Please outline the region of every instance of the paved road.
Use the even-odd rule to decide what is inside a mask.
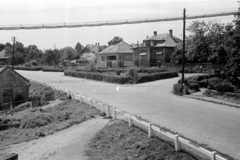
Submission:
[[[171,92],[173,84],[176,83],[179,77],[166,80],[162,80],[136,85],[121,85],[82,79],[64,76],[63,73],[52,73],[37,71],[39,72],[25,71],[19,71],[23,76],[40,80],[74,91],[78,92],[116,107],[127,112],[138,115],[154,123],[172,130],[199,143],[206,144],[210,147],[215,149],[230,156],[240,160],[240,109],[235,108],[192,99],[185,97],[174,96]]]

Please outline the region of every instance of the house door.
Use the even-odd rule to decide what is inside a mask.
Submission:
[[[3,104],[6,103],[12,102],[13,100],[13,90],[11,89],[3,89]]]

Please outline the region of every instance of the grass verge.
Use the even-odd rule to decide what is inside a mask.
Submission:
[[[89,144],[86,153],[90,160],[105,160],[112,159],[116,160],[121,159],[121,160],[136,159],[136,160],[143,159],[147,159],[151,160],[155,159],[168,160],[193,160],[197,159],[187,153],[181,152],[176,152],[173,146],[170,145],[157,138],[148,138],[146,133],[138,128],[134,127],[129,128],[127,123],[123,121],[119,120],[117,121],[112,121],[93,138]]]
[[[13,144],[27,141],[52,134],[55,132],[65,129],[73,125],[78,124],[82,122],[95,117],[95,115],[99,114],[99,111],[93,108],[91,108],[85,103],[80,104],[79,101],[73,100],[66,100],[57,106],[49,108],[43,110],[41,107],[35,108],[28,108],[24,110],[11,114],[5,116],[0,118],[1,122],[0,123],[4,123],[8,124],[7,127],[0,131],[0,151],[7,147],[9,145]]]

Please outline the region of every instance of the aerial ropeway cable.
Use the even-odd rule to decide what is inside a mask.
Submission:
[[[183,17],[177,17],[167,18],[169,17],[165,18],[147,19],[137,20],[133,20],[117,21],[113,21],[95,22],[86,22],[74,23],[65,24],[67,23],[59,24],[45,24],[47,25],[42,24],[36,25],[29,25],[23,26],[25,25],[13,26],[2,26],[1,25],[0,30],[19,30],[23,29],[27,30],[42,29],[48,29],[67,28],[72,28],[87,27],[106,26],[120,25],[129,24],[149,23],[168,21],[172,21],[183,20]],[[192,16],[186,16],[186,19],[191,19],[206,18],[223,16],[238,15],[240,15],[240,11],[236,11],[234,12],[227,12],[211,14],[198,15]]]

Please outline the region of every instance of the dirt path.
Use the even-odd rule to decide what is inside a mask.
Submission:
[[[79,159],[83,160],[88,158],[84,156],[84,148],[91,138],[106,125],[109,120],[105,119],[101,117],[97,117],[94,119],[89,120],[78,125],[73,126],[65,130],[61,131],[49,136],[27,142],[22,143],[11,146],[8,152],[15,153],[19,153],[19,160],[64,160],[62,159],[69,160],[79,160]]]

